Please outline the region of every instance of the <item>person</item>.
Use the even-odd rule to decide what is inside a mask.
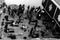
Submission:
[[[12,39],[16,39],[16,35],[12,34],[9,34],[7,37],[7,38]]]
[[[11,7],[9,6],[7,7],[8,11],[7,9],[9,15],[10,15],[11,9]]]
[[[4,26],[4,19],[2,19],[1,26]]]
[[[7,5],[4,1],[2,4],[2,7],[7,7]]]
[[[6,15],[5,14],[4,19],[7,21],[9,21],[8,18],[10,16]]]

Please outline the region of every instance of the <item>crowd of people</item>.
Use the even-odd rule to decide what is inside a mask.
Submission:
[[[11,25],[9,26],[16,27],[20,25],[16,25],[12,24],[14,23],[14,20],[9,20],[8,18],[9,16],[13,18],[14,19],[16,14],[17,17],[18,15],[18,19],[16,21],[17,24],[22,23],[21,21],[25,19],[29,20],[28,24],[30,25],[34,25],[34,27],[32,27],[29,31],[28,37],[30,38],[34,38],[45,37],[50,37],[50,38],[54,36],[50,35],[50,34],[50,30],[54,29],[52,27],[54,23],[51,22],[52,20],[47,14],[45,10],[43,8],[42,10],[40,6],[38,7],[34,7],[36,6],[31,7],[30,4],[27,8],[27,10],[25,10],[25,5],[21,5],[21,3],[16,10],[16,8],[12,8],[9,6],[7,6],[7,10],[8,8],[7,12],[8,16],[7,14],[4,18],[4,20],[8,21],[10,21],[5,23],[4,31],[6,33],[14,33],[14,29],[9,29],[8,27],[9,23]],[[16,39],[16,36],[11,34],[7,36],[9,37],[7,38],[15,39]],[[42,26],[40,25],[38,25],[40,20],[41,22],[42,20]],[[3,7],[6,6],[5,2],[3,5],[5,5],[0,7],[1,8]],[[23,28],[21,29],[25,31],[28,29]],[[4,8],[3,12],[4,14],[6,10]],[[4,25],[3,23],[5,22],[2,22],[2,25]],[[44,30],[40,30],[42,28]],[[26,39],[26,37],[23,38]],[[40,29],[38,29],[39,27]],[[49,32],[47,32],[48,30]],[[43,25],[44,25],[44,26],[43,27]],[[24,29],[25,29],[26,30],[24,30]],[[9,31],[10,30],[12,31]],[[13,37],[14,37],[15,38],[13,38]]]
[[[10,6],[8,7],[8,14],[13,18],[14,18],[15,15],[17,15],[19,19],[18,20],[17,22],[18,22],[18,24],[21,23],[22,20],[24,19],[28,19],[30,21],[27,23],[31,25],[34,25],[34,27],[31,28],[30,32],[29,32],[28,37],[30,37],[30,38],[39,38],[41,35],[42,37],[47,37],[45,35],[51,36],[48,33],[46,34],[45,34],[47,31],[44,26],[38,25],[39,22],[38,20],[41,20],[41,21],[47,21],[50,22],[50,20],[51,18],[47,14],[44,9],[41,9],[40,5],[39,7],[35,7],[35,6],[31,7],[29,6],[27,7],[27,10],[25,11],[25,5],[21,5],[21,4],[18,6],[18,9],[15,9],[15,8],[13,9],[10,8]],[[36,28],[40,28],[41,29],[41,28],[44,28],[43,31],[42,30],[38,30],[37,32]],[[48,19],[48,17],[50,18]],[[45,32],[44,30],[46,30]],[[25,29],[25,28],[22,28]],[[24,15],[24,14],[26,14]],[[24,18],[22,19],[22,18]],[[47,17],[48,16],[48,17]],[[25,31],[25,30],[24,30]]]
[[[4,31],[5,33],[14,33],[14,30],[13,29],[9,29],[8,26],[10,24],[10,26],[14,27],[13,26],[16,27],[16,25],[13,25],[13,23],[14,21],[13,20],[10,20],[8,19],[9,16],[13,18],[15,18],[15,15],[17,15],[18,16],[18,21],[16,23],[18,23],[18,24],[21,23],[21,21],[22,19],[21,18],[23,18],[23,19],[28,19],[29,20],[29,23],[27,24],[34,25],[34,27],[32,27],[29,33],[28,37],[30,37],[30,38],[37,38],[40,37],[39,31],[36,31],[36,28],[39,26],[41,28],[41,26],[40,25],[38,25],[38,20],[41,20],[41,11],[43,11],[43,10],[41,10],[40,6],[39,7],[35,7],[35,6],[31,7],[30,6],[27,7],[27,10],[25,11],[25,5],[22,5],[21,4],[18,6],[18,9],[14,8],[13,9],[10,6],[7,7],[8,10],[7,11],[8,11],[8,15],[5,16],[4,18],[4,20],[6,20],[7,22],[5,23]],[[11,38],[11,39],[16,39],[16,36],[14,36],[15,38],[13,38],[13,36],[12,35],[8,35],[8,38]],[[4,2],[3,5],[1,6],[1,8],[7,5]],[[3,13],[5,13],[6,10],[5,9],[3,9]],[[2,25],[3,25],[3,22],[2,22]],[[23,16],[25,16],[24,18]],[[8,21],[10,21],[9,23]],[[44,32],[41,32],[44,33]],[[24,15],[24,14],[26,14]],[[10,30],[12,30],[10,31]],[[43,12],[42,12],[43,13]],[[26,15],[26,16],[25,15]],[[35,23],[35,24],[34,24]],[[17,25],[18,26],[18,25]]]
[[[22,19],[21,18],[23,18],[23,19],[28,19],[29,20],[29,24],[31,24],[32,21],[32,24],[36,23],[37,26],[37,19],[36,18],[38,18],[39,15],[36,17],[36,15],[38,14],[38,11],[41,11],[40,6],[36,8],[36,7],[33,6],[33,7],[30,8],[30,6],[27,7],[27,10],[25,10],[25,5],[22,5],[21,4],[18,6],[18,9],[15,8],[12,9],[10,6],[8,6],[4,2],[3,5],[2,4],[0,8],[2,9],[2,8],[4,8],[3,10],[3,13],[6,13],[6,9],[4,7],[6,7],[7,8],[7,13],[8,15],[5,15],[4,18],[2,21],[6,20],[5,25],[4,22],[2,22],[1,26],[4,26],[4,31],[5,33],[14,33],[14,29],[8,28],[9,23],[11,27],[12,26],[12,27],[15,27],[19,25],[13,25],[14,20],[10,20],[8,19],[10,15],[10,17],[14,18],[16,14],[18,16],[18,20],[15,22],[18,23],[18,24],[21,23],[21,21]],[[13,38],[13,35],[8,35],[8,38],[11,38],[11,39],[16,39],[16,36],[14,36],[15,38]],[[29,35],[31,35],[30,38],[32,35],[31,35],[31,31]],[[23,16],[25,16],[24,18]],[[36,18],[34,18],[35,16]],[[38,36],[38,33],[37,36]],[[26,14],[24,15],[24,14]],[[10,31],[10,30],[12,30]],[[25,16],[26,15],[26,16]],[[36,37],[35,37],[36,38]]]

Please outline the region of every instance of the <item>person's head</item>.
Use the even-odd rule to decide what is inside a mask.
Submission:
[[[19,4],[19,8],[20,7],[23,5]]]
[[[30,9],[30,5],[28,5],[27,9]]]

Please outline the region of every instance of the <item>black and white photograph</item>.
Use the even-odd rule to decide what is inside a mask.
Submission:
[[[0,0],[0,40],[60,40],[60,0]]]

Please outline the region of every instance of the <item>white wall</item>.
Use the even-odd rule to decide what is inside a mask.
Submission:
[[[16,5],[23,4],[33,6],[33,5],[36,6],[40,6],[42,2],[42,0],[6,0],[7,2],[6,1],[7,5],[12,4],[18,4]]]

